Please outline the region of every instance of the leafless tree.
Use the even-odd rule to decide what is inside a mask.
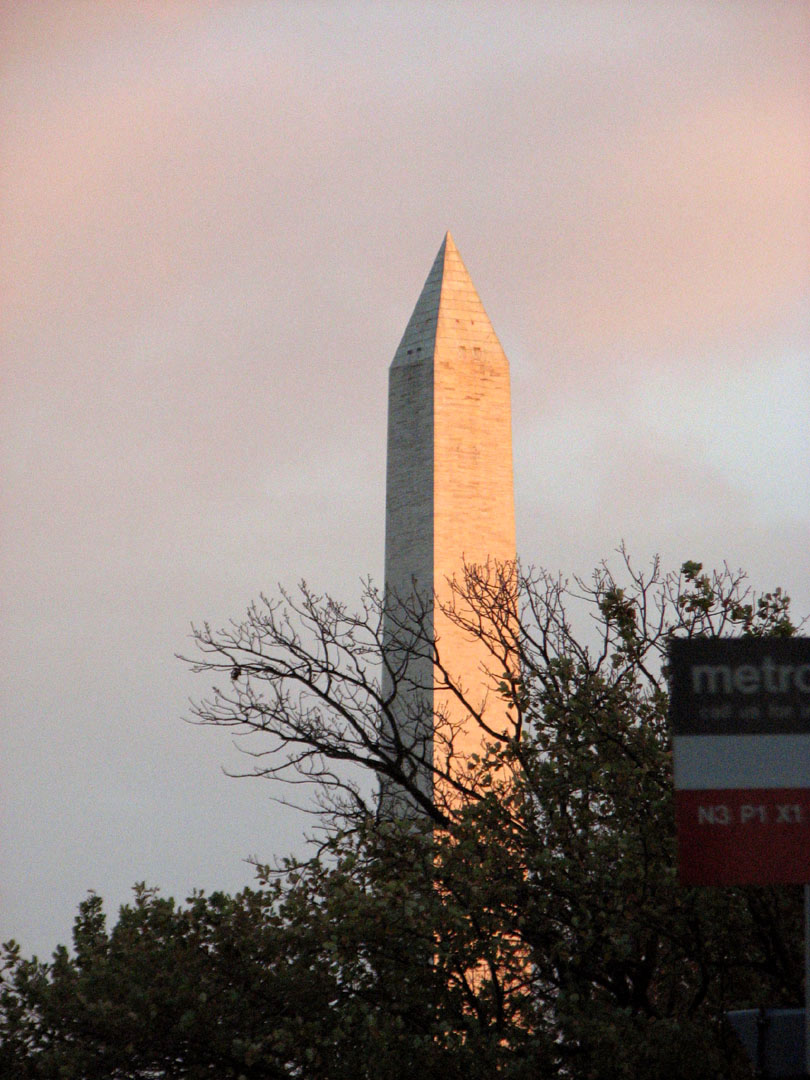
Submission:
[[[380,811],[377,793],[369,795],[368,776],[376,776],[385,789],[400,791],[408,803],[438,825],[446,825],[456,806],[481,797],[481,771],[461,746],[460,731],[477,730],[483,748],[509,745],[519,768],[522,732],[528,716],[537,724],[539,704],[570,697],[572,681],[603,686],[603,695],[632,682],[640,705],[666,691],[662,667],[669,636],[729,632],[775,633],[786,619],[787,599],[779,592],[752,597],[743,574],[728,569],[706,576],[699,564],[686,563],[679,573],[663,574],[656,559],[646,572],[636,570],[622,548],[620,576],[603,563],[589,581],[567,581],[543,571],[523,571],[515,564],[470,566],[437,598],[385,596],[367,582],[357,611],[302,584],[296,592],[282,591],[278,599],[262,596],[243,617],[216,631],[207,623],[192,630],[200,656],[188,660],[195,671],[221,678],[208,697],[193,704],[193,719],[247,736],[239,746],[253,761],[246,774],[315,787],[321,809],[374,815]],[[453,670],[433,626],[436,605],[456,630],[479,644],[480,678],[475,685],[464,684]],[[504,703],[494,714],[483,703],[495,695]]]

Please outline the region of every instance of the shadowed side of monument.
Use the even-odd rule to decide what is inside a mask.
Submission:
[[[439,795],[433,778],[481,747],[481,728],[475,714],[504,707],[494,693],[491,655],[485,643],[470,636],[443,610],[454,600],[449,581],[463,577],[465,565],[511,566],[515,559],[515,540],[509,375],[507,359],[449,232],[440,248],[389,370],[385,567],[386,608],[384,693],[392,698],[389,736],[414,760],[414,781],[424,794]],[[395,813],[401,801],[388,783],[383,784],[382,805]],[[462,690],[471,711],[444,685],[449,681]]]

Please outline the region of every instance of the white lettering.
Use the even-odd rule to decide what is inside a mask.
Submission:
[[[775,664],[771,657],[765,657],[759,666],[752,664],[743,664],[736,667],[726,664],[693,665],[691,669],[692,690],[694,694],[727,695],[735,692],[739,694],[754,694],[763,690],[770,694],[788,694],[792,687],[801,694],[810,694],[810,664],[794,665]]]
[[[764,685],[766,692],[771,693],[775,693],[779,691],[779,687],[775,677],[777,669],[773,661],[770,657],[766,657],[763,661],[762,666]]]
[[[769,720],[782,721],[790,720],[793,715],[793,709],[792,704],[781,704],[771,701],[767,701],[767,712]]]
[[[760,688],[760,671],[752,665],[743,665],[735,669],[734,674],[734,686],[737,691],[744,694],[756,693]]]
[[[702,678],[705,682],[707,692],[713,694],[723,692],[729,694],[732,688],[732,679],[731,670],[728,665],[703,665],[692,667],[692,681],[694,693],[699,694],[703,692],[703,688],[701,684]]]
[[[716,825],[714,824],[727,825],[731,823],[731,815],[728,806],[722,804],[711,807],[698,806],[698,823],[703,824]]]

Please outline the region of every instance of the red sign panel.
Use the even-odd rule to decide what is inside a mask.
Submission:
[[[805,883],[810,875],[810,790],[805,789],[683,790],[676,792],[676,821],[678,836],[680,878],[684,884],[740,884]]]
[[[708,639],[675,640],[670,648],[671,702],[676,814],[680,879],[685,884],[765,884],[810,882],[810,639]]]

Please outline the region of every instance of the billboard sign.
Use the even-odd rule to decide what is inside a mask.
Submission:
[[[670,647],[670,703],[680,880],[686,884],[766,884],[810,882],[810,638],[695,638],[672,640]]]

